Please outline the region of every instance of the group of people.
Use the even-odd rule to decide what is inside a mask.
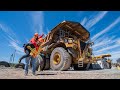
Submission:
[[[33,57],[31,54],[30,56],[31,50],[26,47],[28,45],[32,46],[30,47],[36,49],[36,51],[38,51],[41,44],[44,40],[43,38],[44,34],[40,35],[37,33],[36,32],[31,40],[30,40],[28,44],[24,45],[24,49],[25,55],[23,55],[19,60],[19,64],[24,57],[25,59],[25,75],[28,75],[28,70],[30,59],[32,63],[32,74],[35,75],[36,75],[36,62],[35,64],[37,57]]]

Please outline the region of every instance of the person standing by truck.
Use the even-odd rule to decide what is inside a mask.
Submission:
[[[32,74],[35,75],[36,75],[35,71],[36,73],[36,63],[35,63],[37,58],[30,55],[27,57],[26,56],[25,64],[26,62],[25,67],[25,75],[28,75],[28,68],[30,59],[31,59],[32,65]],[[39,38],[42,38],[43,37],[43,33],[40,37],[38,33],[35,33],[33,38],[30,40],[30,44],[33,44],[35,49],[38,50],[39,46],[37,43]],[[27,49],[25,52],[27,55],[30,54],[30,53]]]
[[[25,75],[28,75],[28,69],[30,60],[31,58],[32,66],[32,74],[35,75],[37,74],[35,74],[36,68],[36,64],[35,66],[36,59],[37,58],[35,58],[32,56],[31,56],[29,51],[27,50],[25,50],[26,55],[30,54],[28,55],[30,56],[26,57],[25,62]],[[38,39],[38,33],[35,33],[33,38],[30,40],[30,44],[32,44],[36,50],[38,47],[36,43]]]

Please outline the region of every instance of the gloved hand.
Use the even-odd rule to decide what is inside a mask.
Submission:
[[[38,37],[41,38],[45,35],[43,34]]]

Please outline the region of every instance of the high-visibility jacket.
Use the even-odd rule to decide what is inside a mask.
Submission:
[[[30,40],[30,43],[34,45],[37,51],[39,47],[36,42],[37,42],[37,40],[38,40],[44,36],[44,34],[41,35],[39,35],[38,38],[39,39],[35,40],[34,37]]]
[[[33,37],[30,41],[30,43],[34,45],[36,49],[37,51],[39,47],[36,42],[37,42]]]

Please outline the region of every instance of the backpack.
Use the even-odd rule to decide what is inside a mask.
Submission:
[[[32,48],[36,48],[35,47],[33,44],[29,43],[23,45],[24,49],[25,52],[27,50],[29,53],[30,55],[31,50],[26,47],[29,46]]]

